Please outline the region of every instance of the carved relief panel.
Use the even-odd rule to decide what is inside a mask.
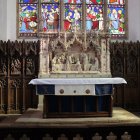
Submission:
[[[103,34],[97,35],[99,34],[92,33],[88,34],[84,33],[83,34],[79,33],[71,33],[73,34],[65,33],[58,33],[60,34],[56,36],[50,35],[52,36],[47,35],[47,39],[43,38],[41,40],[40,61],[40,71],[39,73],[41,77],[44,76],[53,76],[55,73],[55,76],[60,76],[60,78],[62,74],[66,74],[67,77],[70,74],[75,74],[73,75],[79,74],[84,77],[87,76],[103,76],[110,76],[110,63],[109,42],[109,38],[107,35]]]

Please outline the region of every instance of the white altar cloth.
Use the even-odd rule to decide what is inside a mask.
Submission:
[[[87,84],[87,85],[91,84],[95,85],[93,84],[127,84],[127,83],[124,78],[116,77],[114,78],[40,78],[32,79],[29,83],[29,84],[38,85],[74,85],[78,84],[79,85],[83,85]]]

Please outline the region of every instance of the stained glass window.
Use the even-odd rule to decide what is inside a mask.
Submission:
[[[59,18],[59,5],[57,4],[42,4],[41,7],[43,23],[43,32],[55,32],[59,30],[59,21],[60,23]]]
[[[19,3],[37,3],[38,0],[19,0]]]
[[[117,36],[121,36],[125,35],[125,25],[126,27],[125,18],[126,11],[125,6],[125,1],[123,0],[108,0],[108,12],[107,12],[109,19],[109,30],[112,35],[112,36],[119,35]]]
[[[103,18],[103,5],[94,5],[88,4],[86,8],[86,30],[90,30],[89,31],[93,29],[94,30],[98,30],[102,31],[104,28],[104,26],[103,21],[104,23]]]
[[[18,35],[22,37],[22,36],[26,36],[35,37],[37,36],[38,28],[37,18],[38,12],[38,5],[37,0],[20,0],[19,3],[18,7],[19,13],[18,18],[19,16],[18,21]]]
[[[65,31],[69,31],[80,30],[81,28],[82,13],[82,8],[81,4],[77,4],[76,1],[77,0],[75,0],[74,4],[71,2],[70,2],[66,4],[65,5],[65,14],[64,25],[64,29]]]
[[[18,10],[17,31],[18,37],[37,37],[40,32],[45,34],[49,33],[56,33],[64,31],[67,32],[72,32],[77,31],[84,30],[88,32],[92,30],[99,31],[104,31],[107,27],[109,32],[112,36],[113,37],[126,37],[127,33],[126,31],[127,29],[127,22],[126,24],[127,18],[127,4],[126,0],[17,0],[18,6]]]

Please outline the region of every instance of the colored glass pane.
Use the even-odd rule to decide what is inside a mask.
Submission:
[[[41,2],[50,3],[58,3],[60,1],[58,0],[41,0]]]
[[[125,4],[125,0],[108,0],[108,4],[117,4],[121,5]]]
[[[39,1],[37,0],[19,0],[19,3],[37,3]]]
[[[125,13],[124,7],[118,6],[119,7],[115,6],[116,7],[109,5],[108,8],[109,25],[109,30],[111,34],[125,34],[125,29],[124,31],[125,25],[125,19],[124,21],[125,17],[124,19]]]
[[[21,37],[28,37],[28,36],[32,37],[36,37],[39,32],[39,31],[43,31],[44,33],[62,31],[63,29],[66,31],[76,31],[82,29],[82,28],[84,24],[87,31],[94,30],[98,30],[102,31],[104,29],[104,25],[109,27],[110,34],[114,37],[122,37],[126,35],[125,31],[127,27],[126,18],[126,9],[127,0],[107,0],[107,15],[103,15],[105,14],[104,9],[106,12],[106,5],[104,8],[104,0],[51,0],[19,0],[17,1],[18,5],[18,31],[18,35]],[[104,17],[105,17],[108,16],[108,23],[105,23]],[[37,31],[39,27],[39,30],[42,26],[42,30]],[[86,6],[86,10],[83,10],[84,6]],[[59,6],[63,6],[64,2],[64,8]],[[58,4],[62,1],[63,3]],[[65,25],[63,26],[63,28],[61,24]],[[86,21],[82,20],[86,19]],[[63,19],[63,23],[61,23],[62,21]],[[59,14],[62,13],[62,15]],[[37,18],[38,16],[39,20]],[[85,15],[84,17],[82,16]]]
[[[64,3],[75,4],[82,3],[82,0],[64,0]]]
[[[64,29],[67,31],[72,31],[81,29],[81,25],[82,13],[82,6],[80,5],[74,5],[66,4],[65,7],[65,16],[64,25]]]
[[[96,6],[98,5],[87,5],[86,16],[86,30],[93,30],[91,29],[96,30],[103,30],[104,29],[103,24],[103,6],[101,5]]]
[[[86,0],[86,4],[103,4],[103,0]]]
[[[43,31],[46,32],[53,32],[58,31],[59,27],[59,5],[57,4],[42,4],[42,11],[43,25]]]
[[[31,5],[27,4],[20,4],[19,7],[19,32],[22,33],[36,33],[37,31],[37,5],[35,4],[29,4]]]

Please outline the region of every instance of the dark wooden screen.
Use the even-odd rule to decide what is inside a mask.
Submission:
[[[36,108],[38,103],[38,97],[35,95],[34,88],[28,85],[29,81],[34,78],[38,76],[39,60],[39,41],[35,42],[29,42],[21,41],[23,42],[15,41],[14,42],[10,41],[5,42],[0,40],[0,113],[20,113],[24,112],[28,108]],[[128,83],[127,85],[119,85],[115,86],[114,99],[114,106],[118,106],[123,107],[130,110],[140,110],[140,42],[115,42],[110,44],[111,58],[111,69],[113,77],[121,77],[125,78]]]
[[[0,41],[0,111],[3,113],[21,113],[30,107],[36,107],[37,105],[38,100],[37,99],[38,97],[34,94],[30,85],[28,85],[29,81],[34,78],[37,77],[38,73],[38,69],[39,47],[39,41],[37,42],[26,42],[24,41],[20,42],[16,41],[14,42],[10,41],[6,42]]]
[[[137,111],[139,111],[140,109],[140,42],[135,42],[137,43],[131,42],[124,42],[118,43],[120,42],[113,42],[115,43],[111,43],[110,47],[111,53],[111,66],[112,76],[115,77],[122,77],[126,79],[127,83],[127,85],[119,85],[115,86],[114,105],[115,106],[120,106],[130,110]]]

